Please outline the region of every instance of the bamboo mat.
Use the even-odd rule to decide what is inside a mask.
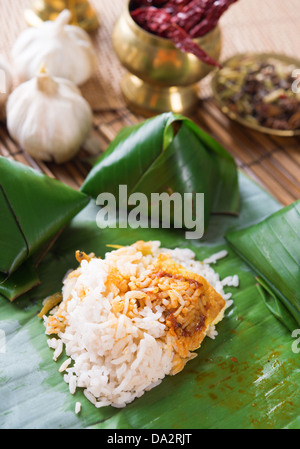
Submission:
[[[33,159],[22,150],[9,136],[4,122],[0,123],[0,154],[31,166],[78,189],[81,185],[91,166],[91,159],[102,153],[123,127],[142,121],[144,117],[134,115],[125,105],[120,90],[120,81],[124,71],[114,54],[111,42],[111,33],[116,19],[126,4],[127,0],[90,0],[97,12],[101,25],[95,34],[91,35],[97,50],[98,60],[98,68],[94,77],[82,87],[82,93],[90,103],[94,111],[94,125],[92,135],[75,159],[63,165],[47,164]],[[238,167],[272,194],[285,206],[300,198],[300,138],[286,138],[269,136],[248,129],[230,120],[221,113],[212,98],[208,78],[199,83],[199,107],[190,117],[202,128],[213,136],[235,157]],[[299,0],[290,0],[286,2],[279,0],[239,0],[221,19],[223,39],[222,60],[238,52],[268,52],[272,51],[298,57],[300,11],[298,7]],[[18,35],[26,26],[23,16],[23,10],[32,2],[28,0],[0,0],[0,53],[9,59],[11,46]]]

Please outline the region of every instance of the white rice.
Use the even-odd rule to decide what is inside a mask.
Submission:
[[[67,368],[72,362],[72,360],[73,359],[69,358],[68,359],[64,361],[61,365],[59,369],[59,372],[64,372]]]
[[[75,412],[76,414],[80,413],[81,409],[81,402],[77,401],[75,405]]]
[[[223,250],[219,252],[214,254],[209,257],[205,259],[204,259],[203,263],[208,264],[215,264],[218,260],[223,258],[227,256],[227,251],[225,250]]]
[[[82,260],[78,277],[68,277],[64,278],[63,298],[69,298],[66,311],[68,324],[64,332],[58,332],[58,338],[48,338],[48,346],[54,349],[54,360],[58,359],[64,348],[68,358],[60,367],[59,371],[64,373],[64,379],[68,384],[71,395],[75,393],[77,388],[82,388],[87,399],[98,408],[109,405],[120,408],[131,402],[159,384],[165,376],[170,373],[172,366],[172,346],[159,338],[165,334],[165,325],[163,316],[164,304],[153,309],[148,303],[137,318],[131,319],[123,313],[118,314],[112,313],[111,306],[113,295],[103,296],[108,270],[107,262],[115,262],[121,273],[134,276],[138,272],[146,271],[142,259],[154,259],[161,252],[170,254],[173,260],[193,272],[205,278],[226,301],[227,307],[232,304],[231,294],[225,294],[223,289],[225,285],[238,286],[238,279],[236,275],[227,277],[222,281],[219,276],[207,262],[196,261],[194,252],[189,249],[176,249],[172,250],[160,248],[160,242],[152,242],[152,255],[144,256],[133,248],[125,255],[116,255],[116,250],[106,254],[105,259]],[[207,259],[215,263],[220,257],[224,257],[228,254],[223,251]],[[212,325],[206,334],[213,339],[218,334]],[[85,299],[81,301],[79,292],[85,288]],[[127,309],[130,299],[130,291],[125,298]],[[76,402],[76,414],[80,411],[81,406]],[[45,316],[46,334],[47,332],[47,317]]]

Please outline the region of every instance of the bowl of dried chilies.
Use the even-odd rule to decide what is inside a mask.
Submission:
[[[218,61],[221,50],[221,33],[218,20],[235,0],[209,0],[205,2],[197,0],[130,0],[122,15],[118,19],[114,28],[112,39],[116,54],[122,64],[128,70],[121,83],[122,91],[127,102],[136,111],[148,115],[169,111],[177,113],[184,113],[195,107],[198,103],[198,82],[214,69],[222,67]]]

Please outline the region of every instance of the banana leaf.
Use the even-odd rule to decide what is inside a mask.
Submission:
[[[140,208],[144,215],[155,208],[159,208],[159,204],[154,205],[150,195],[154,192],[160,194],[164,192],[170,194],[177,192],[181,194],[186,193],[204,193],[204,214],[203,221],[206,228],[211,213],[237,214],[239,205],[239,195],[237,169],[234,159],[223,147],[188,118],[172,113],[164,113],[136,125],[124,128],[111,143],[106,151],[96,162],[80,189],[95,199],[101,192],[108,192],[113,194],[117,200],[117,207],[122,208],[122,202],[119,196],[119,185],[126,185],[128,197],[135,192],[144,193],[148,199],[147,206]],[[171,215],[171,225],[175,222],[174,211]],[[159,218],[163,222],[163,212],[159,211]]]
[[[213,215],[203,239],[195,241],[187,241],[181,230],[151,229],[99,229],[95,221],[99,209],[93,200],[73,219],[38,266],[40,285],[11,303],[0,297],[0,329],[5,337],[5,346],[0,353],[0,428],[90,429],[263,429],[300,428],[299,372],[300,368],[299,356],[292,351],[294,340],[289,331],[270,312],[259,294],[255,275],[248,265],[233,251],[223,236],[228,232],[260,221],[267,216],[281,209],[281,205],[241,172],[239,178],[241,197],[240,213],[238,217]],[[55,364],[52,350],[48,348],[43,322],[37,316],[42,306],[42,301],[46,296],[60,290],[66,270],[77,266],[74,254],[76,250],[93,251],[100,256],[110,250],[108,244],[130,244],[139,239],[150,239],[161,240],[163,247],[189,247],[196,252],[197,258],[201,260],[222,249],[227,249],[228,255],[213,266],[222,278],[234,274],[239,274],[239,288],[227,287],[225,291],[233,293],[233,304],[226,312],[226,316],[217,327],[218,335],[215,340],[206,338],[197,352],[199,356],[187,363],[184,370],[175,376],[167,376],[159,386],[146,393],[123,409],[108,407],[97,409],[87,400],[79,388],[73,396],[58,369],[67,356],[63,354]],[[76,401],[82,402],[82,411],[77,415],[74,410]]]
[[[9,300],[12,301],[21,295],[25,293],[34,287],[40,284],[40,280],[38,275],[34,261],[30,258],[29,258],[14,272],[9,276],[4,273],[0,273],[0,294],[4,296]]]
[[[1,214],[0,229],[0,292],[11,300],[39,282],[35,267],[56,236],[67,223],[88,203],[89,199],[86,195],[73,189],[58,181],[48,177],[22,164],[0,156],[0,210]]]
[[[258,276],[257,280],[261,286],[261,292],[269,309],[291,330],[300,326],[300,199],[290,205],[276,212],[264,220],[252,226],[226,234],[226,239],[237,253],[254,271]]]
[[[268,308],[275,317],[285,326],[292,332],[296,329],[297,325],[296,321],[294,319],[287,309],[283,304],[268,286],[263,279],[258,277],[257,280],[257,287],[262,298]]]

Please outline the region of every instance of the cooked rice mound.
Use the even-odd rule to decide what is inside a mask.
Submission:
[[[66,276],[62,291],[62,302],[44,317],[47,335],[56,334],[56,338],[51,338],[50,346],[61,352],[63,345],[69,358],[63,369],[66,373],[64,378],[73,394],[78,386],[84,388],[85,396],[98,407],[109,405],[116,407],[122,407],[160,383],[166,375],[173,375],[181,371],[187,362],[198,355],[194,351],[198,348],[206,335],[214,338],[216,334],[215,325],[223,318],[225,308],[230,304],[228,300],[230,295],[224,293],[223,288],[224,284],[235,285],[232,277],[225,282],[220,281],[218,274],[207,264],[195,260],[195,255],[190,249],[181,249],[169,250],[160,248],[160,242],[154,241],[149,242],[139,241],[130,246],[121,247],[106,254],[104,260],[81,252],[75,253],[80,266]]]

